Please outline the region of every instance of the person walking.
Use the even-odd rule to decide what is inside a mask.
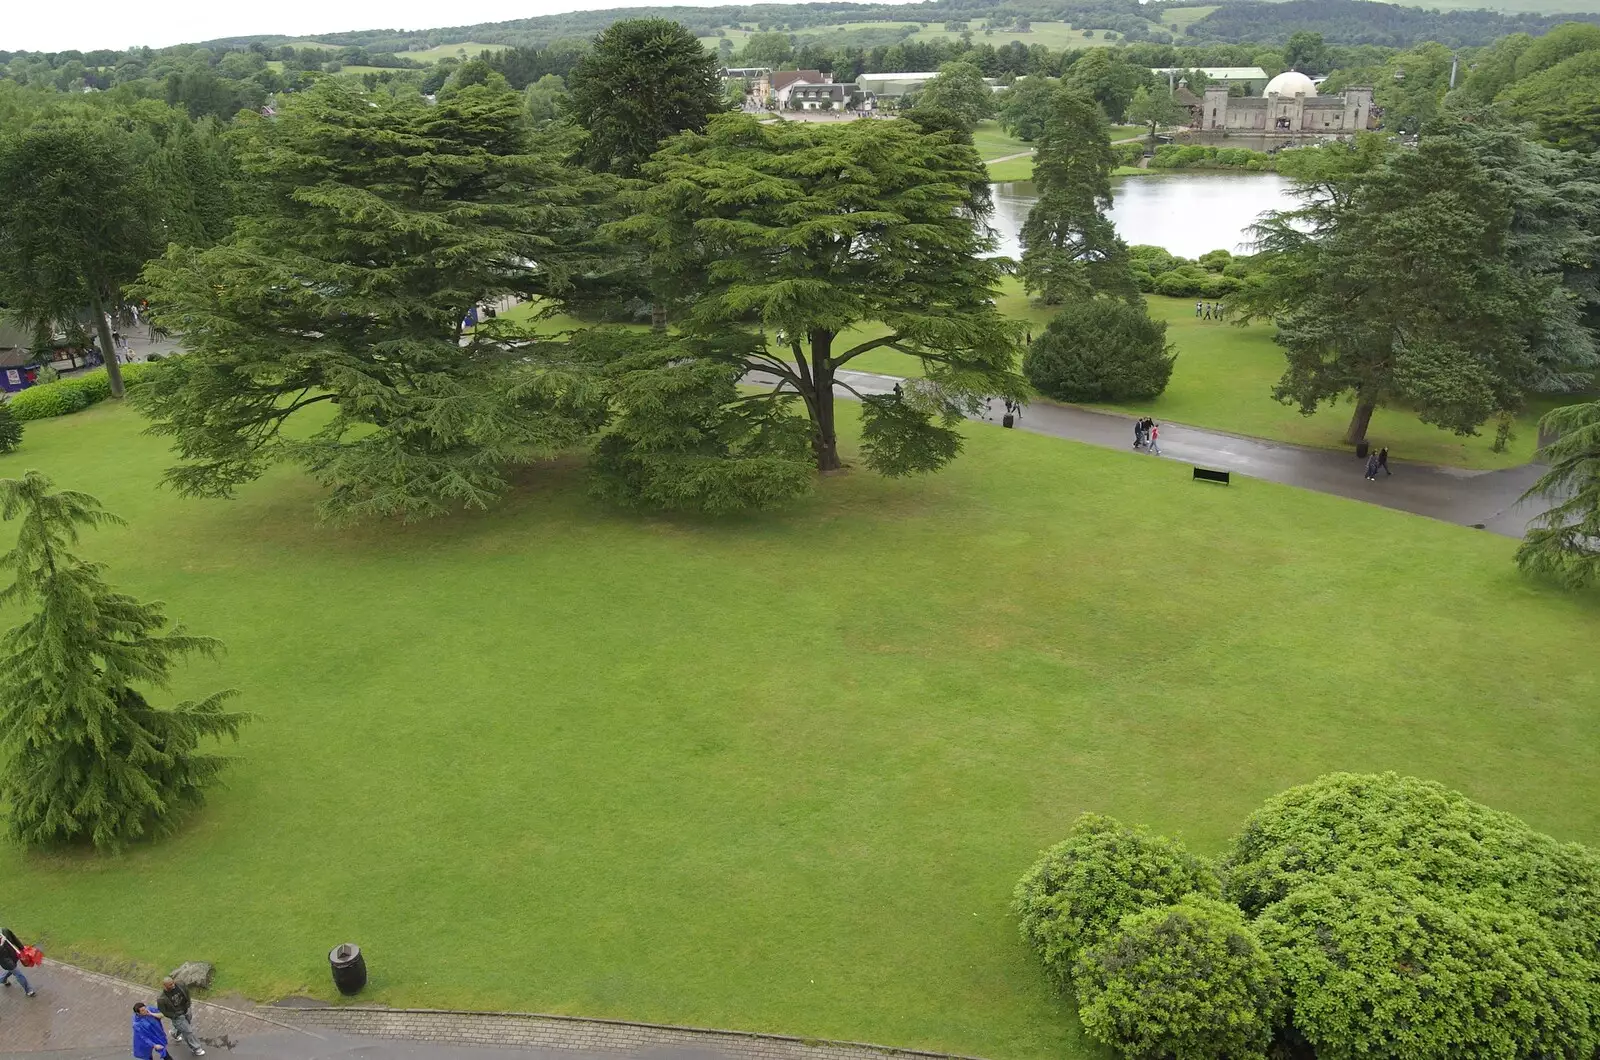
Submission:
[[[1197,301],[1195,309],[1195,314],[1196,318],[1200,318],[1202,315],[1204,302],[1200,301]]]
[[[1135,421],[1134,428],[1134,441],[1133,448],[1136,450],[1143,448],[1145,427],[1146,423],[1145,419],[1142,417]]]
[[[1159,424],[1152,419],[1148,421],[1147,435],[1148,439],[1148,451],[1153,455],[1161,455],[1161,450],[1159,444]]]
[[[192,1024],[192,1001],[187,990],[170,976],[162,980],[163,991],[158,1000],[158,1014],[172,1023],[172,1036],[187,1045],[195,1056],[205,1056],[205,1050],[199,1043]]]
[[[1388,467],[1389,450],[1385,447],[1381,447],[1378,453],[1378,466],[1388,475],[1392,476],[1392,472]]]
[[[21,970],[21,958],[24,945],[10,928],[0,929],[0,984],[9,989],[13,977],[22,987],[26,997],[32,998],[37,994]]]
[[[1378,472],[1379,464],[1379,459],[1378,454],[1374,452],[1369,454],[1365,468],[1365,478],[1369,481],[1375,481]]]
[[[141,1002],[133,1004],[132,1028],[132,1055],[138,1060],[167,1060],[169,1054],[167,1036],[159,1015],[151,1013],[145,1004]]]

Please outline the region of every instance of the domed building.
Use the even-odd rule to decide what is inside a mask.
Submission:
[[[1231,132],[1292,136],[1346,136],[1369,128],[1372,120],[1372,88],[1353,86],[1340,95],[1320,96],[1313,81],[1303,73],[1289,69],[1268,81],[1260,97],[1230,97],[1227,85],[1211,85],[1206,88],[1201,114],[1200,129],[1210,132]]]

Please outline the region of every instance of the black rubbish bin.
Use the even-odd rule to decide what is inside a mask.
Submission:
[[[359,946],[351,943],[345,943],[334,948],[329,954],[333,981],[340,993],[346,996],[356,995],[367,984],[367,967]]]
[[[1356,444],[1356,454],[1359,459],[1364,459],[1368,456],[1370,449],[1370,443],[1364,441]]]

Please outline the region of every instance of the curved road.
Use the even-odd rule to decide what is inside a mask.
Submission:
[[[1349,452],[1304,447],[1163,422],[1160,439],[1163,458],[1341,496],[1518,538],[1543,507],[1522,502],[1521,496],[1543,472],[1541,467],[1531,464],[1503,470],[1479,471],[1393,460],[1393,474],[1369,483],[1364,478],[1364,463]],[[1023,413],[1019,429],[1132,452],[1132,418],[1117,414],[1044,403],[1027,406]],[[891,394],[900,378],[842,370],[838,378],[862,394]],[[854,396],[841,387],[838,397]]]

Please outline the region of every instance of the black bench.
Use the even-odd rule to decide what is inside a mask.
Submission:
[[[1193,480],[1212,482],[1227,485],[1230,481],[1230,472],[1198,467],[1193,467]]]

